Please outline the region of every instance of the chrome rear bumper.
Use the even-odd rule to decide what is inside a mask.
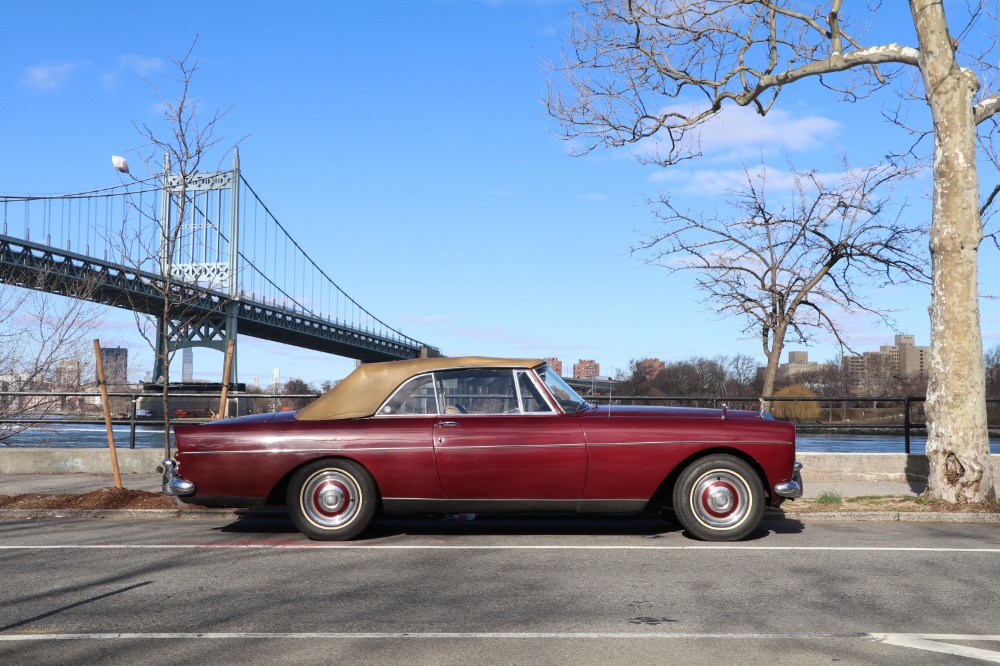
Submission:
[[[167,459],[162,461],[162,493],[169,496],[185,496],[194,494],[195,490],[195,485],[190,481],[181,478],[178,472],[178,465],[176,461],[172,459]]]
[[[775,493],[781,497],[793,499],[803,496],[803,483],[800,471],[803,466],[801,462],[795,462],[793,469],[792,480],[776,484],[774,488]]]

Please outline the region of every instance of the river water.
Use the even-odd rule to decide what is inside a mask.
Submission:
[[[6,446],[31,448],[48,447],[69,447],[94,448],[107,446],[106,431],[104,425],[46,424],[16,435],[6,442]],[[845,433],[829,434],[799,433],[797,439],[797,450],[809,452],[867,453],[904,453],[904,439],[902,435],[881,435]],[[161,448],[163,444],[162,428],[142,426],[136,428],[135,443],[136,448]],[[130,443],[130,431],[128,426],[114,426],[115,447],[128,448]],[[923,454],[927,438],[922,435],[911,435],[911,453]],[[991,453],[1000,454],[1000,438],[993,437],[991,441]]]

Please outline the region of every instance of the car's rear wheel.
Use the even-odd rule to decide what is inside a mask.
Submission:
[[[673,499],[674,512],[683,527],[697,539],[712,541],[732,541],[744,538],[757,528],[763,515],[764,505],[763,485],[756,471],[745,462],[733,456],[721,454],[715,454],[696,460],[683,471],[674,488]]]
[[[376,486],[370,474],[359,464],[346,460],[331,459],[315,461],[298,470],[293,476],[289,485],[287,500],[287,509],[294,524],[305,535],[314,540],[347,540],[355,537],[366,529],[374,517],[377,502]]]

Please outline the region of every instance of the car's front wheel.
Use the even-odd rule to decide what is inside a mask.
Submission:
[[[287,509],[294,524],[302,533],[314,540],[347,540],[355,537],[365,530],[374,518],[377,501],[376,486],[370,474],[359,464],[346,460],[319,460],[304,466],[293,475],[289,486],[287,498]]]
[[[690,464],[679,477],[673,493],[673,506],[675,514],[682,525],[689,533],[698,539],[712,541],[734,541],[744,538],[757,528],[763,515],[764,505],[764,495],[762,483],[756,471],[745,462],[733,456],[722,454],[716,454],[699,459]]]

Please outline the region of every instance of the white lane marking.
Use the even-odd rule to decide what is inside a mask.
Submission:
[[[630,550],[657,551],[792,551],[815,552],[875,552],[1000,554],[1000,548],[891,547],[778,546],[700,545],[681,546],[629,545],[601,546],[597,545],[473,545],[451,544],[383,544],[337,543],[260,543],[178,544],[68,544],[46,545],[0,545],[0,551],[33,550],[102,550],[131,549],[228,550],[252,549],[273,550],[347,550],[354,551],[377,550],[557,550],[580,551],[625,551]]]
[[[43,633],[26,631],[21,633],[0,634],[0,642],[29,642],[75,640],[255,640],[443,640],[590,640],[777,640],[794,641],[824,639],[852,639],[873,640],[889,645],[969,658],[1000,664],[1000,652],[973,647],[951,644],[946,641],[977,641],[1000,642],[1000,635],[855,633],[814,632],[792,633],[730,633],[596,632],[312,632],[227,632],[61,633]]]
[[[953,644],[949,641],[962,641],[966,642],[981,641],[1000,642],[1000,635],[899,634],[870,634],[873,638],[886,644],[951,655],[971,658],[994,663],[1000,663],[1000,651]]]
[[[355,632],[278,633],[270,632],[224,632],[220,633],[202,632],[154,633],[26,633],[0,635],[0,642],[24,641],[71,640],[198,639],[336,639],[340,640],[425,639],[479,639],[522,640],[631,639],[735,639],[786,640],[848,638],[871,638],[867,633],[781,633],[775,634],[753,633],[662,633],[613,632]]]

